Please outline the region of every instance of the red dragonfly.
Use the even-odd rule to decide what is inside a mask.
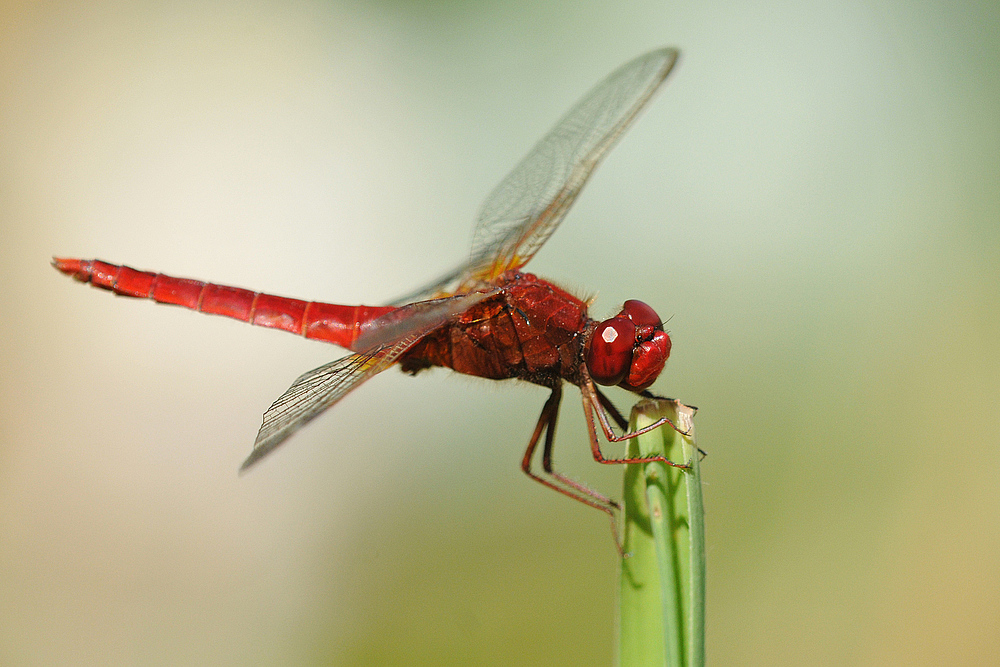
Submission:
[[[352,354],[303,374],[266,412],[252,451],[240,470],[249,468],[285,441],[289,436],[370,378],[397,363],[410,374],[438,365],[466,374],[496,380],[516,378],[546,387],[551,390],[520,463],[526,475],[551,488],[613,516],[618,503],[553,469],[551,457],[563,381],[580,387],[594,460],[604,464],[660,461],[684,468],[661,457],[610,459],[602,455],[594,415],[608,441],[620,442],[662,425],[666,418],[641,431],[627,432],[627,421],[596,385],[617,386],[644,396],[663,369],[672,345],[655,310],[641,301],[627,300],[618,315],[599,323],[588,316],[588,304],[543,279],[520,271],[556,229],[593,171],[670,73],[679,52],[666,48],[646,53],[617,69],[580,100],[487,197],[477,218],[470,259],[438,280],[387,306],[348,306],[298,300],[129,268],[97,260],[53,259],[58,271],[120,295],[148,299],[295,333],[350,349]],[[542,474],[532,470],[532,458],[543,433]],[[609,416],[625,433],[617,436],[609,421]]]

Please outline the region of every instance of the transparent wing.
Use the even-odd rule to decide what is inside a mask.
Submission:
[[[401,303],[447,292],[450,288],[458,292],[470,291],[508,270],[521,267],[532,257],[558,226],[596,166],[630,124],[669,74],[678,56],[677,49],[665,48],[642,55],[619,68],[594,88],[557,123],[484,201],[477,219],[469,261],[438,280],[395,302]]]
[[[364,350],[390,344],[402,339],[414,336],[422,336],[436,328],[448,320],[462,313],[475,304],[498,293],[499,289],[494,288],[455,296],[410,303],[386,314],[362,326],[360,334],[354,344],[354,349]]]
[[[344,357],[301,375],[284,394],[275,401],[265,414],[251,454],[241,466],[241,471],[246,470],[277,447],[296,431],[370,378],[388,368],[405,352],[424,336],[476,303],[497,292],[493,290],[411,304],[375,320],[356,342],[358,348],[366,351]]]
[[[353,354],[312,370],[300,376],[284,394],[276,400],[266,412],[251,454],[243,463],[240,470],[245,471],[284,442],[292,434],[368,379],[390,366],[406,350],[383,347],[363,353]]]
[[[430,283],[414,291],[397,298],[385,305],[397,306],[441,296],[445,294],[457,292],[458,279],[466,274],[469,261]]]
[[[661,49],[643,55],[620,67],[592,90],[563,117],[486,199],[479,214],[474,234],[472,252],[473,264],[480,264],[483,270],[500,272],[524,265],[548,238],[561,221],[595,167],[629,125],[672,69],[678,55],[676,49]]]

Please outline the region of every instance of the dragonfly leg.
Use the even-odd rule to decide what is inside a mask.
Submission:
[[[676,399],[673,399],[655,394],[647,390],[643,390],[639,392],[639,395],[645,398],[655,399],[660,400],[668,400],[673,401]],[[698,407],[690,405],[685,405],[689,408],[695,413],[698,411]]]
[[[597,386],[594,386],[594,390],[600,403],[607,411],[622,430],[627,432],[628,422],[617,408]]]
[[[665,424],[670,424],[674,429],[683,434],[670,420],[664,417],[648,426],[619,436],[615,434],[608,420],[607,412],[600,398],[600,392],[590,383],[586,382],[580,385],[584,410],[587,422],[593,458],[596,462],[604,464],[626,464],[645,463],[657,461],[665,463],[671,466],[686,469],[689,465],[676,463],[662,456],[641,457],[633,458],[606,458],[601,451],[594,418],[595,411],[605,436],[609,442],[621,442],[651,431]]]
[[[557,480],[567,486],[605,506],[615,509],[620,509],[619,505],[613,500],[577,481],[553,469],[552,462],[552,454],[554,446],[555,427],[556,423],[554,418],[547,430],[542,456],[542,462],[543,470]]]
[[[598,387],[594,385],[594,390],[601,404],[623,431],[627,431],[628,425],[627,421],[616,407]],[[644,389],[640,394],[642,397],[663,400],[673,400],[658,396]],[[707,452],[699,448],[698,451],[700,456],[699,460],[703,460],[707,456]],[[682,435],[688,435],[689,433],[679,430],[671,421],[671,426]],[[694,406],[686,406],[696,412],[698,408]]]
[[[618,504],[601,494],[552,469],[552,454],[558,412],[562,391],[561,385],[557,384],[552,389],[551,393],[544,406],[522,459],[521,468],[529,477],[545,486],[584,504],[599,510],[608,515],[615,544],[620,555],[624,556],[618,533],[615,510],[619,508]],[[543,431],[545,431],[545,442],[543,448],[543,470],[557,481],[570,488],[564,487],[535,473],[530,466]]]

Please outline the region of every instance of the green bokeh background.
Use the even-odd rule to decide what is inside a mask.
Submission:
[[[83,289],[46,266],[51,254],[90,257],[310,299],[379,304],[463,259],[479,201],[577,98],[615,67],[647,49],[674,44],[684,52],[670,83],[607,160],[531,269],[583,295],[598,292],[593,314],[606,317],[626,298],[643,298],[669,319],[675,354],[654,389],[698,406],[708,527],[708,654],[715,665],[980,665],[995,662],[1000,646],[1000,9],[993,1],[680,3],[512,2],[5,3],[0,16],[0,215],[3,254],[0,302],[0,663],[7,665],[610,664],[614,656],[616,557],[604,517],[528,481],[517,465],[546,393],[537,387],[498,385],[434,371],[414,380],[392,371],[367,384],[250,475],[236,476],[266,408],[298,374],[340,355],[327,345]],[[617,496],[622,474],[589,461],[579,404],[567,393],[556,447],[560,467]]]

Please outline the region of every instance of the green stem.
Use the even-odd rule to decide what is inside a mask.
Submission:
[[[693,422],[694,409],[672,400],[642,400],[634,407],[630,424],[632,429],[640,429],[665,416],[690,435],[683,436],[668,424],[628,441],[627,456],[633,458],[661,455],[673,461],[690,465],[687,470],[657,462],[627,466],[625,474],[623,548],[626,554],[621,570],[619,653],[621,665],[668,665],[672,667],[704,666],[705,559],[704,554],[704,524],[698,451],[694,443]]]

